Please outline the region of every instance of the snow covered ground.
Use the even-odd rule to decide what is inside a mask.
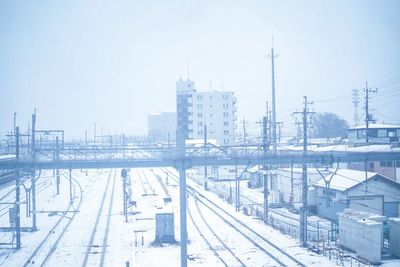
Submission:
[[[44,213],[38,213],[38,232],[22,232],[22,248],[18,251],[3,243],[0,250],[0,266],[36,266],[40,265],[51,266],[124,266],[128,262],[133,266],[180,266],[179,221],[179,192],[174,169],[168,169],[168,176],[165,169],[132,169],[129,173],[131,183],[132,199],[137,205],[129,208],[128,223],[123,214],[122,182],[119,170],[90,170],[87,175],[85,171],[76,170],[72,171],[74,203],[69,205],[69,183],[67,171],[61,171],[61,180],[60,195],[56,194],[55,179],[51,171],[43,172],[37,182],[37,210]],[[279,266],[274,257],[288,266],[292,266],[291,260],[266,242],[262,238],[272,242],[286,253],[297,259],[306,266],[332,266],[336,264],[324,256],[313,253],[300,247],[297,240],[284,235],[255,218],[236,212],[234,207],[223,201],[211,192],[205,191],[196,183],[188,179],[189,193],[198,192],[188,195],[188,266]],[[175,243],[162,245],[155,243],[155,214],[167,211],[174,212]],[[1,202],[13,201],[12,186],[0,189]],[[21,226],[30,227],[32,218],[25,215],[25,204],[21,204]],[[11,242],[12,235],[8,232],[0,232],[1,243]],[[2,227],[9,226],[7,211],[0,219]],[[171,204],[164,202],[166,188],[172,200]],[[220,209],[214,207],[215,213],[203,203],[212,203],[217,205]],[[67,210],[74,211],[63,214],[48,211]],[[62,218],[58,228],[53,226]],[[36,248],[46,239],[38,251]],[[25,192],[21,189],[23,202]],[[246,235],[255,241],[255,245]],[[245,228],[252,229],[256,234]],[[35,251],[33,258],[28,262]],[[160,181],[164,182],[164,188]]]

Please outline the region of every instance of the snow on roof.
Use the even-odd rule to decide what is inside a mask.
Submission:
[[[367,172],[367,176],[364,171],[353,170],[347,169],[338,169],[336,173],[332,178],[330,184],[330,188],[336,190],[341,191],[345,191],[353,187],[358,184],[363,182],[367,179],[369,179],[379,174],[372,172]],[[325,182],[322,178],[315,183],[314,182],[314,186],[319,187],[326,187]],[[329,169],[333,172],[336,171],[333,169]],[[327,175],[326,178],[330,178],[330,175]]]
[[[367,145],[355,147],[350,146],[347,144],[341,144],[339,145],[326,146],[318,147],[313,149],[309,149],[310,151],[319,152],[400,152],[400,148],[391,147],[391,145],[389,144],[377,144]]]
[[[371,124],[369,124],[368,128],[371,129],[394,129],[399,128],[400,130],[400,125],[387,124],[373,123]],[[366,129],[366,125],[360,125],[355,127],[349,128],[349,130],[358,129]]]
[[[6,154],[4,155],[0,155],[0,160],[7,159],[11,159],[15,158],[15,154]]]

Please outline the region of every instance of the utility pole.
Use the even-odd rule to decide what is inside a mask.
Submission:
[[[183,93],[183,94],[177,92],[177,124],[176,145],[178,158],[175,167],[179,173],[179,189],[180,211],[180,245],[181,267],[187,267],[187,259],[188,257],[187,252],[187,204],[186,171],[187,167],[185,163],[186,151],[186,146],[185,142],[187,137],[187,95]]]
[[[59,189],[60,183],[60,177],[59,168],[57,168],[56,171],[56,194],[58,195],[60,192],[60,187]],[[59,140],[57,135],[56,137],[56,159],[58,163],[59,160]]]
[[[306,160],[307,156],[308,126],[308,116],[314,112],[308,112],[308,104],[312,104],[308,101],[306,96],[304,96],[304,105],[303,112],[295,112],[295,114],[302,114],[303,130],[303,150],[302,183],[302,206],[300,212],[300,241],[302,246],[307,246],[307,211],[308,207],[307,198],[308,189],[307,180],[307,165]]]
[[[246,124],[245,117],[244,117],[242,122],[243,126],[243,145],[246,146]]]
[[[268,174],[267,172],[268,168],[267,164],[264,164],[263,169],[264,173],[263,174],[263,179],[264,207],[264,223],[268,224],[268,211],[269,213],[268,206],[268,197],[269,193],[268,188]],[[266,162],[266,160],[268,155],[269,147],[270,144],[268,138],[268,101],[267,104],[266,116],[263,117],[263,156]]]
[[[20,218],[20,188],[19,165],[19,143],[20,139],[19,132],[19,127],[15,127],[16,150],[16,160],[17,164],[16,173],[16,194],[15,213],[15,217],[16,237],[16,248],[19,249],[21,248],[21,239]]]
[[[354,126],[358,126],[358,110],[359,98],[359,94],[358,89],[353,89],[352,94],[353,100],[352,102],[354,106]]]
[[[204,154],[206,157],[208,153],[207,152],[207,126],[206,121],[205,119],[204,126]],[[207,185],[207,175],[208,169],[207,171],[207,167],[205,164],[204,169],[204,189],[207,190],[208,190]]]
[[[372,118],[372,114],[369,114],[369,93],[376,93],[377,91],[377,89],[372,90],[371,88],[368,88],[368,84],[366,81],[366,86],[364,89],[366,95],[365,96],[365,110],[366,118],[365,116],[366,128],[366,135],[365,133],[366,141],[367,145],[369,141],[369,121],[374,122],[374,120]]]
[[[274,55],[273,40],[272,38],[272,42],[271,55],[268,56],[271,57],[271,64],[272,84],[272,141],[273,151],[273,155],[276,156],[277,152],[277,142],[276,123],[276,113],[275,86],[274,67],[274,60],[276,56]]]
[[[36,186],[35,169],[32,169],[31,174],[31,178],[32,198],[32,230],[35,231],[37,230],[36,213]],[[32,145],[31,152],[31,158],[32,162],[36,162],[36,154],[35,147],[36,143],[35,141],[36,121],[36,109],[33,115],[32,113],[32,127],[31,140],[32,138],[31,147]]]
[[[96,157],[96,151],[95,153],[96,149],[95,151],[96,143],[96,123],[94,123],[94,133],[93,138],[94,136],[93,143],[93,155],[95,159]]]
[[[14,136],[16,132],[16,120],[17,114],[18,113],[14,112],[13,123],[13,132]]]

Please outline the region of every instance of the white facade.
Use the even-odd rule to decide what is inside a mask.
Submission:
[[[187,96],[187,138],[190,139],[204,139],[205,135],[205,124],[207,128],[207,139],[215,139],[218,145],[229,145],[233,143],[235,135],[234,133],[236,127],[235,123],[237,119],[236,112],[236,98],[233,92],[215,91],[203,92],[199,92],[194,89],[194,84],[191,80],[185,81],[179,80],[176,85],[177,94],[179,95],[183,93]],[[185,105],[181,102],[178,107],[179,111],[184,112],[185,109],[180,106]],[[182,119],[182,123],[186,123],[186,121]]]
[[[160,113],[148,114],[148,137],[155,140],[175,140],[176,136],[176,128],[177,122],[176,112],[164,112]]]

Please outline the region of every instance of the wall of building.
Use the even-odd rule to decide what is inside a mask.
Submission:
[[[367,195],[365,192],[366,189],[365,182],[361,183],[354,187],[346,191],[339,191],[331,189],[329,194],[331,200],[328,206],[326,200],[327,191],[326,188],[318,187],[317,190],[317,209],[318,215],[328,219],[337,220],[337,212],[341,211],[345,208],[349,207],[355,210],[383,215],[389,217],[397,217],[399,214],[400,192],[400,185],[397,185],[380,176],[376,176],[376,178],[369,179],[367,185]]]
[[[289,203],[291,199],[290,200],[291,194],[291,172],[290,168],[286,169],[279,169],[276,171],[277,175],[277,188],[281,193],[282,197],[282,201]],[[302,168],[293,168],[293,191],[294,195],[293,198],[293,202],[301,202],[301,191]],[[309,168],[307,175],[308,185],[310,186],[317,181],[322,178],[316,170],[315,168]]]
[[[182,134],[185,139],[204,139],[205,124],[207,127],[207,139],[215,139],[218,145],[228,145],[233,144],[235,136],[236,120],[237,119],[236,112],[236,98],[233,92],[221,92],[217,91],[201,92],[197,92],[194,88],[194,82],[189,80],[187,81],[178,80],[176,84],[177,100],[177,111],[178,123],[182,128]]]
[[[163,113],[149,114],[148,117],[148,137],[153,140],[175,140],[176,136],[177,115],[176,112],[161,112]]]
[[[381,209],[381,214],[386,216],[393,217],[397,214],[398,216],[398,208],[397,213],[394,211],[396,206],[398,207],[400,202],[400,185],[394,182],[387,181],[385,178],[378,176],[368,180],[367,185],[368,195],[382,195],[384,204]],[[366,189],[365,183],[362,183],[349,190],[348,195],[349,197],[354,196],[360,196],[365,195],[365,187]],[[386,215],[384,211],[386,206]]]
[[[193,94],[193,130],[191,138],[196,139],[204,139],[204,125],[207,124],[207,138],[217,140],[217,144],[222,145],[228,145],[234,143],[236,114],[236,101],[233,92],[224,92],[212,91],[210,92],[197,92]]]
[[[375,161],[371,162],[367,162],[367,171],[371,172],[375,172],[390,178],[397,181],[400,181],[400,161],[394,162],[386,162]],[[354,162],[352,163],[348,163],[348,168],[354,170],[358,170],[363,171],[365,170],[365,166],[363,162]]]

